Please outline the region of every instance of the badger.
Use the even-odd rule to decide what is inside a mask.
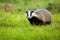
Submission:
[[[50,24],[51,23],[51,19],[52,17],[50,12],[46,9],[39,9],[35,10],[30,10],[26,11],[27,17],[27,18],[30,22],[32,24],[37,24],[35,25],[44,24]]]

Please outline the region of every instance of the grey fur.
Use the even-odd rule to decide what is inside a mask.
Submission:
[[[34,24],[43,24],[44,23],[50,24],[51,23],[51,18],[52,18],[51,13],[48,10],[45,9],[39,9],[34,11],[35,11],[32,13],[31,18],[28,18],[28,20],[30,21],[31,24],[35,23]],[[32,14],[35,14],[35,15]],[[35,15],[37,15],[35,16]]]

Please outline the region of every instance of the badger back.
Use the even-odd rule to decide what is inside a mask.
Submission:
[[[34,12],[37,16],[36,17],[41,20],[43,20],[43,22],[47,22],[51,21],[51,14],[48,10],[44,9],[40,9],[38,10],[37,10]]]

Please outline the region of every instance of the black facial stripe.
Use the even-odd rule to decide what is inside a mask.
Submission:
[[[26,11],[26,15],[28,18],[28,11]]]
[[[30,13],[30,17],[32,14],[32,10]]]
[[[31,15],[29,16],[31,16],[34,11],[31,11]]]
[[[33,11],[28,10],[30,11],[26,11],[27,15],[27,18],[29,16],[29,12],[30,12],[30,17],[32,15]]]

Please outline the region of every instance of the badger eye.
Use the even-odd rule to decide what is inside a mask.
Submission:
[[[32,14],[34,11],[31,11]]]
[[[32,12],[34,12],[33,10]]]

